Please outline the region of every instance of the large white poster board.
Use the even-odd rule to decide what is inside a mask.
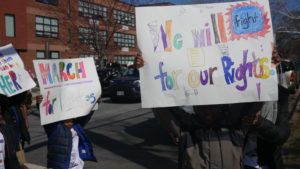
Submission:
[[[9,97],[21,93],[30,89],[36,86],[35,82],[33,80],[30,76],[28,72],[25,70],[23,62],[18,54],[13,47],[12,44],[11,44],[1,47],[0,48],[0,93]]]
[[[34,66],[43,99],[42,103],[40,105],[40,111],[41,123],[42,125],[59,121],[78,117],[86,115],[90,112],[95,105],[97,100],[101,94],[101,88],[98,76],[96,70],[93,58],[83,58],[79,59],[66,59],[44,60],[34,60]]]
[[[271,59],[273,39],[273,34],[270,10],[268,0],[258,0],[256,1],[248,1],[224,3],[193,5],[175,6],[141,7],[136,8],[137,39],[139,47],[145,61],[145,65],[141,70],[141,81],[142,107],[160,107],[186,105],[198,105],[232,103],[259,101],[266,101],[277,100],[278,95],[277,86],[277,77],[275,68],[271,66]]]

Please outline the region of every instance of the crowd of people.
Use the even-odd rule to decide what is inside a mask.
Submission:
[[[286,86],[278,84],[279,97],[278,101],[212,105],[153,108],[154,115],[160,122],[164,128],[168,131],[179,148],[178,159],[178,169],[283,169],[284,167],[281,156],[281,147],[288,138],[290,134],[288,103],[289,92]],[[27,131],[30,125],[27,118],[32,102],[32,96],[30,90],[11,97],[0,95],[0,168],[15,169],[26,169],[24,147],[26,143],[30,145],[30,133]],[[93,110],[88,115],[73,119],[69,119],[49,124],[43,126],[48,137],[47,150],[47,167],[55,169],[82,169],[84,165],[84,160],[96,161],[91,144],[83,129],[93,115]],[[138,54],[135,61],[135,67],[140,68],[145,64],[142,56]],[[280,64],[280,58],[277,52],[274,50],[272,58],[272,62],[274,66]],[[37,103],[41,103],[43,96],[37,96]]]

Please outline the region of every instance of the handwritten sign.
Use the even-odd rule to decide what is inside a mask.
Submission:
[[[40,106],[40,111],[41,121],[42,125],[59,121],[78,117],[86,115],[90,112],[95,105],[97,100],[101,94],[101,88],[98,76],[96,70],[93,58],[82,58],[80,59],[66,59],[44,60],[34,60],[34,66],[37,77],[40,87],[41,93],[43,96],[43,100]]]
[[[30,76],[28,72],[25,70],[23,62],[11,44],[1,47],[0,48],[0,93],[9,97],[21,93],[30,89],[36,86],[36,85],[33,80]]]
[[[277,100],[278,94],[276,69],[271,66],[272,45],[273,41],[273,34],[270,10],[268,0],[260,0],[256,2],[248,1],[210,4],[158,7],[136,7],[137,38],[139,47],[145,60],[145,65],[141,70],[141,83],[142,107],[159,107],[189,105],[204,105]]]

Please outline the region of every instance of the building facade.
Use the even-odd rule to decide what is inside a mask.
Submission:
[[[0,46],[3,46],[12,43],[13,45],[17,50],[22,58],[26,58],[27,43],[28,37],[27,39],[27,34],[26,29],[27,31],[26,12],[26,1],[10,0],[3,0],[1,1],[0,12]],[[20,5],[15,5],[15,4],[19,4]]]
[[[65,58],[94,57],[97,68],[103,67],[106,63],[117,62],[123,64],[132,63],[137,52],[135,32],[135,20],[134,7],[128,4],[114,0],[29,0],[25,1],[9,0],[4,0],[4,2],[0,7],[0,20],[2,23],[0,27],[0,46],[12,43],[19,53],[25,65],[26,69],[33,70],[33,64],[32,60],[37,59],[52,59]]]

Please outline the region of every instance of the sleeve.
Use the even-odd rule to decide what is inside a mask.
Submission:
[[[93,115],[95,111],[91,111],[89,114],[84,116],[80,117],[77,118],[75,123],[79,124],[83,127],[89,122]]]
[[[183,130],[188,131],[193,130],[199,128],[205,128],[205,125],[198,119],[196,114],[191,114],[187,113],[182,109],[178,107],[171,107],[173,108],[169,108],[169,112],[170,110],[174,116],[175,119],[179,122],[182,129]]]
[[[290,113],[288,109],[288,93],[287,91],[283,91],[284,89],[279,88],[279,92],[278,109],[277,119],[275,124],[268,120],[262,117],[259,118],[258,122],[254,127],[259,136],[260,137],[265,140],[280,145],[284,143],[288,138],[290,135],[290,130],[289,119]]]

